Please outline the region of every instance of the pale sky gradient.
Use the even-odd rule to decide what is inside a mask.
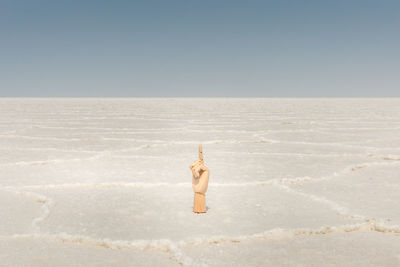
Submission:
[[[236,97],[319,97],[340,96],[347,97],[400,96],[400,1],[340,0],[265,1],[181,0],[106,1],[0,0],[0,96],[44,96],[147,97],[227,96]]]

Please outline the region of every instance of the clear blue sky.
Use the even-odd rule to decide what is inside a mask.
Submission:
[[[99,97],[186,96],[278,97],[377,96],[400,96],[400,1],[371,0],[314,0],[240,1],[206,0],[114,1],[0,0],[0,96],[95,96]]]

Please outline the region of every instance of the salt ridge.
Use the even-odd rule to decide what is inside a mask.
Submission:
[[[219,187],[231,187],[254,186],[264,186],[280,184],[284,185],[301,184],[307,182],[316,182],[329,180],[341,175],[358,170],[356,169],[372,166],[378,166],[382,165],[385,166],[400,165],[400,159],[397,158],[392,161],[366,162],[347,166],[343,169],[330,175],[318,178],[309,177],[309,176],[289,178],[277,178],[265,181],[256,181],[244,183],[214,183],[210,182],[210,186]],[[164,187],[190,187],[192,183],[149,183],[139,182],[125,183],[111,182],[109,183],[71,183],[57,184],[35,185],[28,185],[20,187],[22,189],[44,189],[68,188],[91,187],[140,187],[147,188],[163,186]]]
[[[183,253],[181,248],[189,245],[208,244],[216,244],[224,242],[240,242],[244,240],[259,239],[293,238],[300,235],[313,235],[362,231],[374,231],[382,233],[391,233],[400,234],[400,226],[391,226],[381,222],[377,223],[375,219],[368,219],[364,216],[350,213],[347,208],[325,198],[297,191],[284,184],[325,179],[330,179],[344,173],[354,171],[354,168],[382,165],[392,165],[399,164],[398,159],[394,158],[395,162],[369,162],[348,166],[341,171],[324,178],[318,179],[310,179],[310,177],[300,177],[293,179],[275,179],[270,181],[235,184],[236,183],[224,184],[216,184],[213,186],[245,186],[272,185],[293,194],[297,194],[317,202],[324,204],[341,215],[364,221],[365,222],[352,225],[332,226],[326,226],[314,229],[303,228],[295,229],[284,229],[278,228],[255,234],[236,236],[214,236],[202,238],[195,238],[191,240],[181,240],[176,243],[168,239],[152,240],[131,240],[133,241],[120,240],[98,239],[86,236],[72,235],[64,233],[56,234],[40,234],[39,223],[49,216],[51,207],[53,203],[51,199],[43,195],[34,192],[18,191],[21,189],[29,189],[42,188],[42,186],[26,186],[19,188],[1,186],[0,189],[16,193],[42,204],[42,208],[43,214],[32,221],[32,225],[34,229],[35,233],[26,235],[20,235],[2,236],[2,238],[37,238],[83,245],[102,247],[108,249],[137,249],[141,250],[152,249],[172,254],[170,255],[175,261],[184,266],[195,266],[194,261]],[[127,186],[142,187],[171,186],[167,183],[156,183],[152,184],[140,183],[126,183],[122,184],[114,183],[106,183],[102,184],[75,184],[53,185],[44,185],[48,188],[84,186]],[[189,187],[191,183],[179,183],[172,186],[182,186]]]
[[[364,231],[365,232],[376,232],[383,233],[400,234],[400,227],[387,225],[374,219],[369,219],[364,222],[350,225],[330,226],[325,226],[317,228],[301,228],[291,229],[275,228],[262,232],[253,234],[236,236],[219,236],[201,237],[177,241],[172,241],[168,239],[148,240],[115,240],[96,238],[80,235],[73,235],[65,233],[53,234],[17,234],[4,236],[0,236],[3,239],[21,239],[26,238],[41,239],[58,242],[75,244],[116,250],[123,249],[131,249],[144,251],[149,250],[154,250],[171,254],[174,260],[184,266],[195,266],[198,264],[191,258],[185,255],[182,249],[187,246],[192,246],[208,244],[210,245],[230,242],[237,243],[247,240],[261,239],[263,240],[292,239],[298,236],[311,235],[323,235],[337,233],[348,233]]]
[[[71,138],[49,137],[37,137],[33,136],[13,135],[6,135],[2,134],[0,137],[17,138],[28,139],[33,140],[56,141],[79,142],[87,140],[97,140],[95,139],[114,141],[130,141],[137,142],[150,143],[149,147],[160,146],[179,145],[188,144],[192,144],[197,145],[199,141],[171,141],[148,139],[126,138],[98,137],[93,137]],[[315,142],[293,141],[272,139],[268,139],[260,136],[260,134],[254,134],[254,136],[258,136],[259,140],[237,140],[233,139],[213,140],[203,141],[202,144],[238,144],[261,143],[268,143],[275,144],[279,143],[290,144],[294,144],[324,146],[335,146],[348,147],[370,149],[382,149],[377,147],[353,144],[349,144],[326,142]]]

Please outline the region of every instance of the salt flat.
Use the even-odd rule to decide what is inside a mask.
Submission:
[[[0,260],[2,266],[400,266],[400,98],[382,99],[225,99],[221,98],[109,99],[33,99],[1,98],[0,104]],[[197,157],[197,145],[203,144],[205,162],[211,171],[207,201],[208,213],[200,215],[192,213],[193,196],[189,166]]]

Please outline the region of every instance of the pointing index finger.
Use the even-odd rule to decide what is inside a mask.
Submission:
[[[202,163],[203,161],[203,155],[202,148],[202,144],[200,144],[199,147],[199,159]]]

